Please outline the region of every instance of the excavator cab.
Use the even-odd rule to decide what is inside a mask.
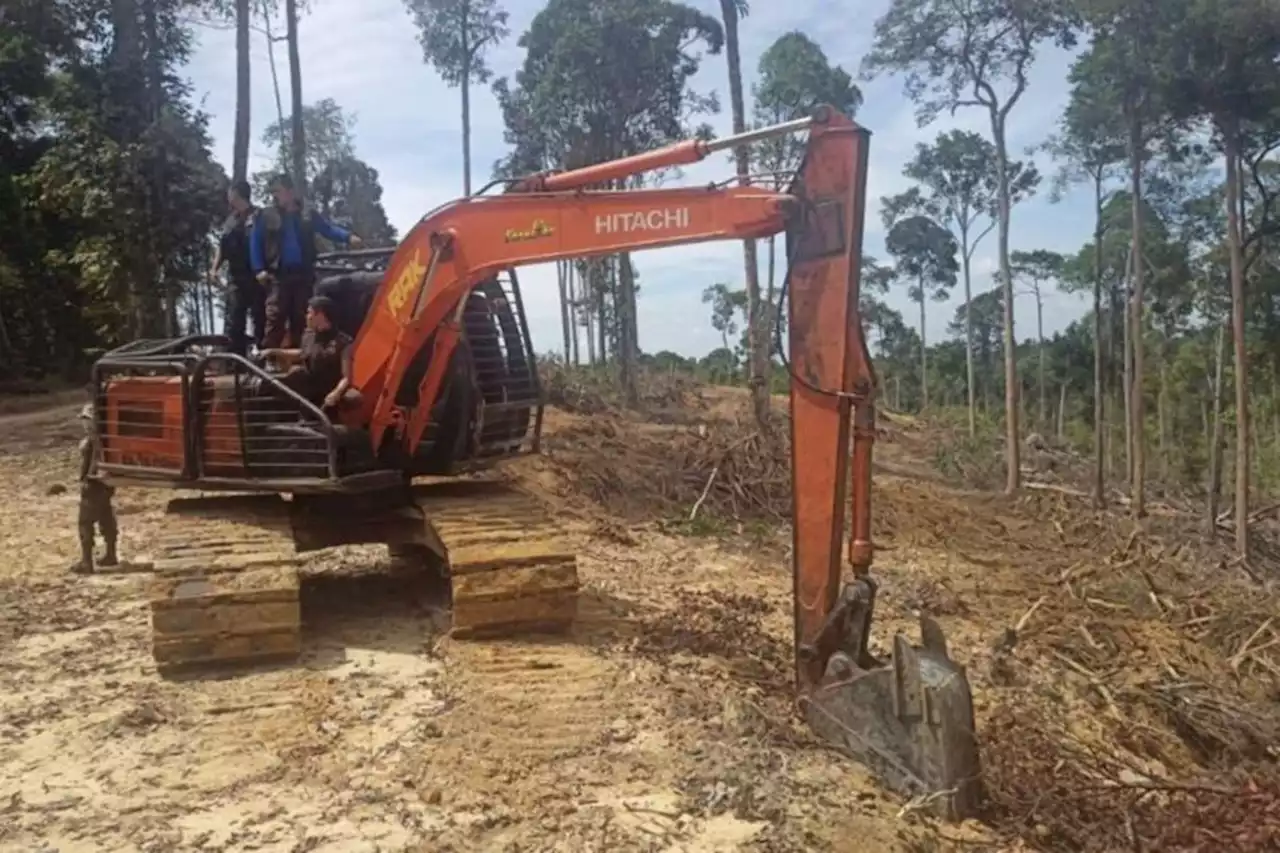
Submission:
[[[117,482],[248,492],[225,499],[182,498],[162,542],[152,594],[153,650],[161,666],[298,654],[297,553],[353,542],[384,542],[399,556],[416,555],[449,577],[454,637],[567,629],[575,619],[578,582],[574,550],[534,500],[503,485],[459,476],[537,447],[543,404],[515,271],[519,266],[718,240],[750,240],[785,233],[787,340],[780,353],[789,370],[792,443],[794,638],[798,702],[812,729],[876,771],[891,786],[950,819],[973,815],[981,794],[971,691],[963,667],[951,660],[941,626],[922,616],[920,646],[896,635],[886,661],[876,657],[869,639],[878,586],[871,576],[871,455],[875,434],[875,376],[858,312],[869,133],[833,109],[821,106],[812,116],[720,140],[692,140],[616,161],[504,183],[505,193],[460,199],[427,214],[381,262],[338,266],[322,286],[343,306],[342,328],[355,329],[352,386],[361,393],[358,407],[335,415],[296,395],[263,369],[204,338],[142,343],[111,353],[95,367],[103,472]],[[784,192],[745,181],[699,187],[613,190],[627,176],[686,164],[770,137],[808,131],[805,156]],[[447,483],[415,484],[419,474],[452,475]]]

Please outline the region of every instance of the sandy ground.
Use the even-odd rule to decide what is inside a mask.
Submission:
[[[150,660],[144,572],[125,570],[84,579],[67,574],[75,546],[75,406],[6,417],[0,423],[0,531],[7,558],[0,571],[0,849],[19,851],[494,851],[949,850],[916,820],[896,817],[902,802],[880,791],[859,767],[811,741],[790,714],[788,623],[790,582],[783,561],[728,551],[710,541],[669,537],[653,529],[575,523],[584,591],[583,618],[574,636],[558,643],[455,644],[441,636],[442,617],[412,578],[390,576],[377,564],[377,549],[323,552],[304,583],[305,653],[299,666],[217,680],[162,681]],[[168,493],[123,489],[117,496],[124,559],[144,560]],[[525,465],[532,478],[547,475],[545,459]]]

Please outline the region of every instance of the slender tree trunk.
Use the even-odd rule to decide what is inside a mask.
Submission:
[[[274,51],[275,38],[272,33],[271,26],[270,9],[268,5],[268,0],[261,0],[260,8],[264,24],[264,33],[277,113],[277,120],[282,129],[285,125],[281,89]],[[289,153],[282,133],[280,140],[279,163],[281,168],[287,168],[289,160]]]
[[[965,344],[967,397],[969,433],[972,438],[977,435],[976,418],[976,387],[973,342],[971,276],[971,249],[969,245],[968,228],[960,227],[963,281],[965,298]]]
[[[250,14],[249,0],[236,0],[235,11],[236,43],[236,109],[233,142],[233,162],[232,181],[242,181],[246,179],[250,132],[251,94],[250,84],[251,76],[249,32]]]
[[[928,372],[927,350],[926,319],[923,278],[921,276],[920,287],[921,297],[919,301],[920,311],[920,325],[921,347],[920,351],[921,361],[921,386],[922,400],[921,411],[927,410],[929,405]]]
[[[571,335],[567,270],[571,262],[557,261],[556,265],[562,325],[565,364],[571,363]]]
[[[1167,418],[1169,373],[1168,366],[1170,355],[1170,349],[1167,334],[1163,339],[1161,349],[1159,369],[1159,388],[1157,400],[1158,438],[1159,445],[1160,467],[1160,476],[1162,481],[1167,484],[1169,480],[1170,470],[1170,463],[1167,432],[1168,428]]]
[[[580,364],[579,333],[578,335],[579,319],[578,300],[575,263],[571,261],[565,262],[567,296],[571,349],[570,363],[576,366]]]
[[[1105,396],[1104,382],[1105,372],[1102,300],[1103,250],[1103,201],[1101,176],[1095,179],[1094,279],[1093,284],[1094,338],[1093,414],[1094,418],[1094,452],[1093,501],[1097,508],[1105,507],[1105,460],[1106,450],[1105,437],[1106,423],[1104,402]]]
[[[580,270],[579,280],[582,304],[581,311],[585,327],[584,334],[586,342],[588,364],[593,365],[597,364],[595,327],[595,313],[593,301],[592,280],[592,261],[587,261]]]
[[[1222,418],[1224,387],[1225,344],[1228,321],[1224,321],[1218,325],[1216,337],[1215,356],[1212,393],[1212,427],[1209,448],[1209,480],[1207,492],[1205,527],[1204,532],[1207,539],[1212,540],[1216,538],[1224,458],[1224,440]]]
[[[472,61],[472,48],[468,43],[468,14],[470,10],[470,2],[462,2],[461,7],[462,21],[460,31],[462,55],[464,59],[463,72],[460,86],[461,94],[461,110],[464,195],[469,197],[472,193],[471,172],[471,158],[470,93],[469,89]]]
[[[1123,322],[1122,326],[1123,356],[1122,392],[1123,398],[1125,450],[1125,479],[1132,487],[1134,448],[1132,403],[1133,399],[1132,386],[1133,343],[1132,339],[1133,325],[1131,319],[1133,307],[1132,295],[1126,283],[1125,291],[1123,295]],[[1129,262],[1130,268],[1132,264],[1132,255],[1130,252]]]
[[[1037,283],[1034,290],[1037,312],[1038,387],[1039,405],[1038,418],[1041,429],[1047,431],[1049,426],[1048,415],[1047,388],[1047,353],[1044,342],[1043,319],[1043,304],[1039,284]]]
[[[618,354],[623,388],[627,405],[634,407],[639,405],[638,378],[638,350],[632,313],[635,305],[635,288],[634,271],[629,254],[624,253],[618,257],[618,290],[615,311],[618,322]]]
[[[1242,247],[1242,224],[1238,206],[1241,193],[1241,150],[1239,129],[1231,126],[1224,134],[1227,174],[1228,243],[1230,258],[1232,309],[1232,324],[1234,344],[1236,412],[1235,537],[1236,550],[1239,557],[1246,560],[1249,556],[1248,519],[1249,479],[1248,369],[1245,333],[1245,312],[1244,267]]]
[[[767,345],[762,339],[762,309],[760,293],[757,248],[755,240],[744,240],[743,249],[748,321],[747,337],[750,384],[755,419],[762,426],[767,423],[769,414],[768,361]],[[719,0],[725,31],[725,44],[728,67],[733,129],[735,135],[744,132],[746,123],[739,40],[738,35],[739,13],[735,0]],[[750,172],[749,152],[746,146],[740,146],[734,150],[737,176],[741,185],[747,185]]]
[[[1065,427],[1068,385],[1065,381],[1060,384],[1060,394],[1057,415],[1056,431],[1055,433],[1057,438],[1061,443],[1065,438]]]
[[[1137,518],[1145,516],[1145,486],[1146,468],[1145,445],[1145,347],[1143,330],[1145,311],[1145,262],[1142,205],[1142,170],[1144,158],[1143,123],[1136,119],[1130,122],[1130,158],[1132,205],[1132,260],[1133,282],[1132,330],[1130,334],[1133,349],[1132,398],[1131,406],[1133,446],[1132,490],[1132,514]]]
[[[1011,494],[1019,489],[1021,482],[1020,460],[1019,395],[1014,327],[1014,305],[1013,282],[1009,254],[1011,207],[1008,168],[1008,157],[1003,116],[992,110],[993,138],[996,146],[998,191],[998,243],[999,267],[1004,300],[1003,310],[1004,320],[1003,337],[1004,341],[1007,475],[1005,492]]]
[[[290,71],[292,116],[291,121],[291,134],[292,140],[291,163],[294,181],[298,192],[305,197],[307,180],[306,169],[306,146],[303,119],[303,99],[298,28],[297,0],[285,0],[288,51]]]

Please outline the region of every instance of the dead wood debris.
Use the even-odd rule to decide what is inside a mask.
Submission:
[[[1280,604],[1272,591],[1248,584],[1245,575],[1228,571],[1229,556],[1203,544],[1182,512],[1157,513],[1140,529],[1121,514],[1093,511],[1085,493],[1066,488],[1032,489],[1015,500],[988,492],[947,488],[926,478],[878,477],[874,516],[876,540],[897,549],[921,548],[954,556],[977,568],[988,597],[947,590],[957,601],[945,609],[1006,640],[996,656],[1009,677],[975,685],[987,698],[979,718],[991,804],[988,820],[997,830],[1044,850],[1264,851],[1280,845],[1280,631]],[[761,431],[746,414],[664,430],[604,415],[554,435],[548,447],[570,491],[614,514],[637,520],[658,517],[786,524],[791,511],[791,451],[785,421]],[[733,646],[707,622],[689,616],[709,609],[709,601],[691,609],[651,633],[696,654]],[[755,609],[738,602],[711,610],[743,617],[729,622],[737,639],[758,634]],[[921,609],[942,611],[924,585],[915,597]],[[785,665],[780,649],[762,655],[766,672]],[[896,424],[894,440],[909,446],[915,426]]]

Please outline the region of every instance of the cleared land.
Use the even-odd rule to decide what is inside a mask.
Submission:
[[[647,418],[623,416],[603,397],[562,380],[552,387],[562,407],[549,413],[544,456],[517,461],[505,472],[562,514],[578,546],[584,588],[581,625],[564,642],[456,643],[445,639],[436,601],[417,577],[388,573],[380,549],[339,549],[316,556],[304,584],[305,649],[301,665],[222,680],[162,681],[150,661],[144,571],[125,571],[83,579],[66,573],[75,549],[75,406],[0,419],[0,528],[7,554],[0,576],[0,849],[80,851],[769,850],[1129,849],[1134,836],[1157,850],[1263,850],[1280,843],[1280,790],[1275,773],[1280,633],[1275,598],[1245,573],[1192,543],[1189,518],[1157,516],[1143,534],[1059,491],[1039,490],[1016,502],[950,485],[937,473],[942,433],[908,419],[892,418],[880,446],[875,511],[883,594],[876,638],[881,648],[923,608],[949,630],[954,658],[970,666],[992,797],[990,826],[932,827],[846,760],[813,741],[791,714],[786,440],[755,435],[738,419],[739,397],[671,380],[647,389]],[[144,562],[170,492],[119,491],[123,557]]]

